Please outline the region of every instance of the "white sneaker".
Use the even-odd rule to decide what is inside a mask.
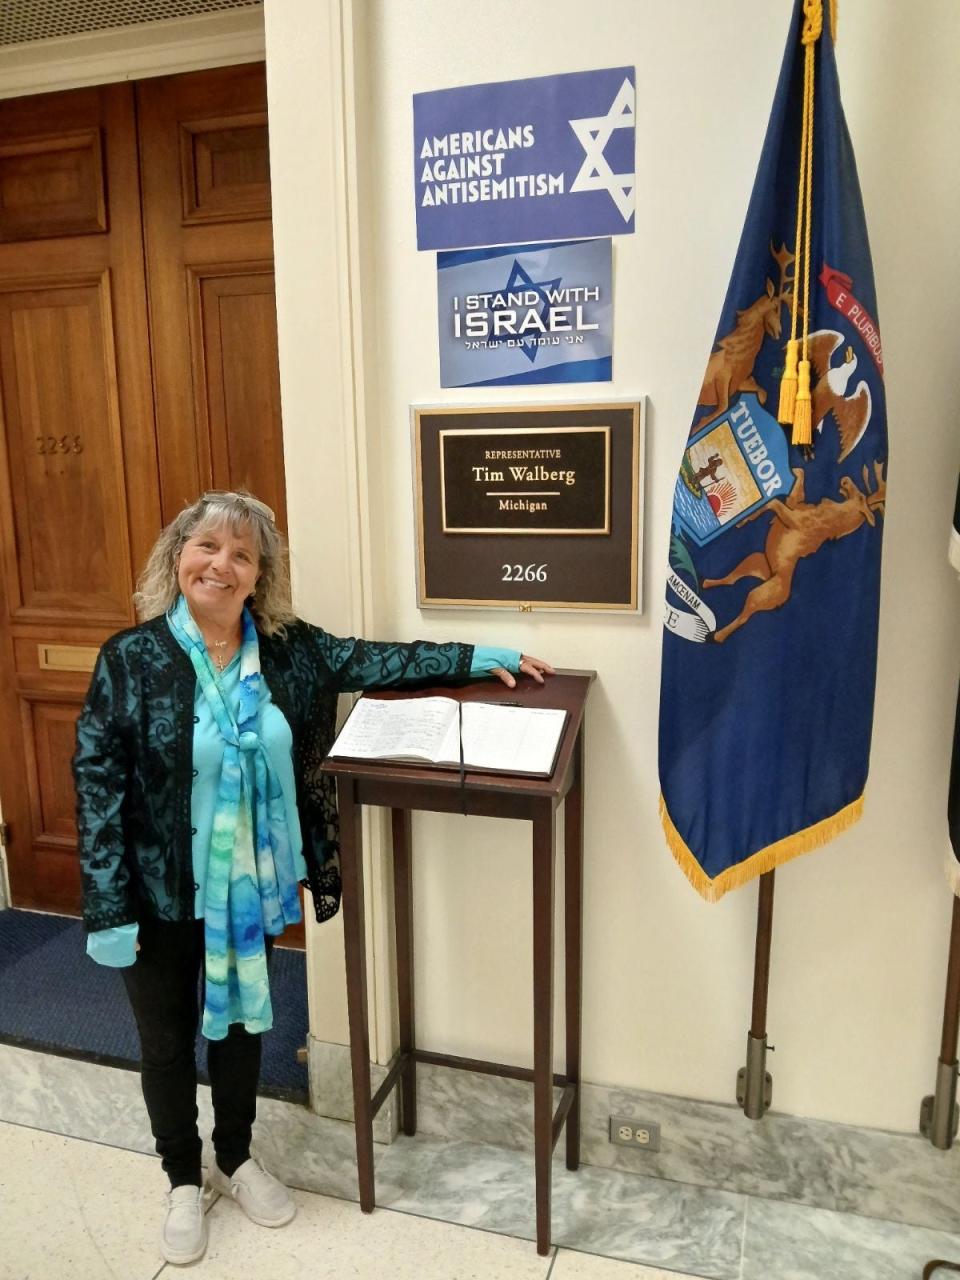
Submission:
[[[210,1183],[213,1188],[232,1197],[239,1205],[250,1220],[259,1225],[270,1227],[279,1227],[289,1222],[295,1216],[296,1206],[286,1187],[257,1160],[252,1158],[243,1163],[229,1178],[214,1161],[210,1171]]]
[[[185,1265],[199,1260],[204,1254],[207,1244],[207,1226],[203,1210],[202,1188],[191,1185],[182,1185],[171,1190],[167,1196],[167,1208],[161,1234],[160,1250],[166,1261],[176,1265]]]

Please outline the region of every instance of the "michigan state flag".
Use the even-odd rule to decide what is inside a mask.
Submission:
[[[882,355],[870,254],[855,161],[841,106],[829,6],[796,0],[780,77],[740,244],[676,481],[669,555],[660,716],[661,817],[671,851],[696,888],[709,900],[834,837],[858,819],[868,770],[875,680],[882,526],[886,489],[886,429]]]

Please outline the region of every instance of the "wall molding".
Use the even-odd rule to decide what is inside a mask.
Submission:
[[[370,635],[373,610],[366,510],[369,502],[363,422],[365,381],[360,288],[357,176],[358,159],[354,123],[356,31],[351,0],[289,0],[265,7],[265,28],[279,355],[291,569],[297,612],[339,634]],[[367,900],[366,937],[370,1054],[377,1062],[389,1057],[393,1049],[388,957],[389,914],[383,904],[389,864],[383,851],[383,815],[363,812],[363,861]],[[306,931],[311,1034],[328,1042],[343,1042],[348,1036],[342,920]]]
[[[259,60],[265,57],[263,9],[248,9],[222,12],[9,46],[0,49],[0,98],[9,98],[99,84],[145,78]]]

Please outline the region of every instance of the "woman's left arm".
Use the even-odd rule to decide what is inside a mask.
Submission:
[[[371,688],[387,688],[410,684],[464,680],[469,678],[473,661],[474,645],[417,641],[406,643],[374,642],[351,637],[343,638],[334,636],[311,624],[309,634],[319,656],[331,673],[335,685],[340,692],[351,692]]]
[[[309,626],[311,639],[341,692],[460,680],[487,673],[495,675],[510,687],[516,685],[511,669],[512,659],[516,659],[515,671],[522,671],[542,681],[541,672],[553,673],[549,665],[513,650],[475,648],[469,644],[416,641],[408,643],[373,642],[351,637],[341,638],[333,636],[317,627]]]

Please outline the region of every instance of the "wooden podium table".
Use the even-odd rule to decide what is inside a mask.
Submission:
[[[383,692],[372,696],[389,698],[443,694],[462,699],[567,709],[569,714],[551,778],[467,772],[463,787],[457,771],[328,758],[322,768],[337,778],[340,819],[346,969],[360,1203],[363,1212],[374,1210],[373,1118],[399,1079],[401,1090],[401,1129],[414,1136],[417,1126],[416,1069],[420,1062],[533,1082],[537,1251],[548,1254],[551,1237],[551,1155],[562,1130],[566,1128],[566,1166],[573,1171],[579,1167],[581,1011],[583,796],[583,713],[594,672],[559,672],[542,686],[522,675],[512,691],[494,678],[459,688]],[[416,1045],[414,1005],[414,966],[410,813],[414,809],[526,820],[532,823],[533,899],[533,1070],[424,1050]],[[363,870],[360,815],[362,804],[390,807],[392,817],[400,1050],[380,1088],[371,1096],[367,1001]],[[564,798],[565,912],[566,1073],[553,1074],[553,1003],[555,812]],[[553,1086],[563,1089],[559,1106],[553,1110]]]

